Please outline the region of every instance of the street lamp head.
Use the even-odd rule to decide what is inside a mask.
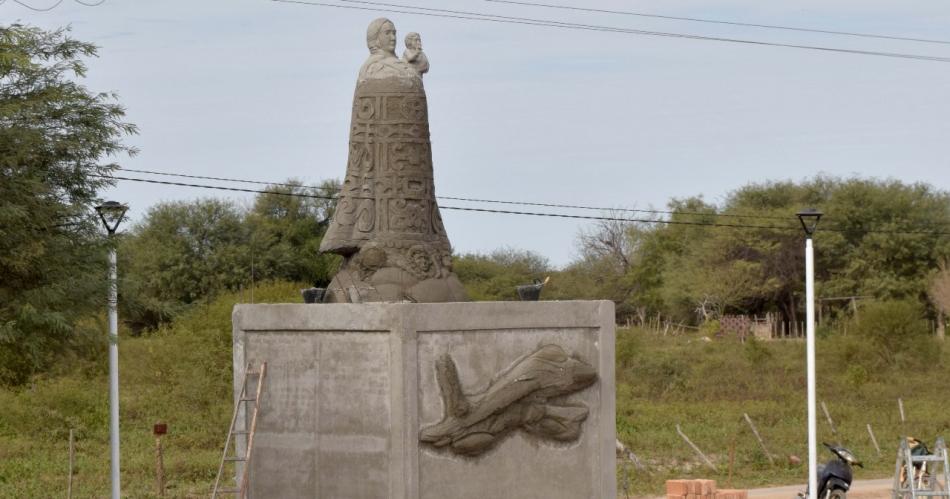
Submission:
[[[114,234],[119,224],[124,218],[125,214],[129,207],[114,201],[107,201],[95,208],[104,226],[110,235]]]
[[[810,238],[814,233],[819,221],[823,214],[823,213],[814,208],[809,208],[798,212],[797,215],[806,234],[806,237]]]

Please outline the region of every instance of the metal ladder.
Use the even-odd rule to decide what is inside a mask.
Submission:
[[[244,499],[247,493],[248,478],[254,438],[266,371],[267,363],[262,362],[258,371],[252,371],[252,367],[249,363],[244,372],[241,392],[236,403],[211,497],[215,499],[224,494],[237,494],[239,498]],[[221,488],[221,482],[224,472],[225,464],[229,462],[235,464],[238,488]],[[251,412],[251,419],[250,426],[245,425],[248,418],[244,417],[244,430],[236,430],[238,418],[242,405],[252,403],[249,408]],[[239,455],[235,440],[236,435],[246,436],[246,443],[244,455]],[[257,375],[257,387],[253,396],[248,396],[248,377]],[[235,451],[233,456],[228,455],[231,448]],[[240,474],[236,471],[240,469]]]
[[[902,498],[915,499],[919,497],[950,497],[948,490],[950,483],[950,465],[946,443],[942,437],[938,437],[935,443],[933,453],[925,455],[913,455],[906,439],[902,439],[898,452],[892,494],[893,499],[898,499]],[[920,465],[920,472],[918,475],[914,465]]]

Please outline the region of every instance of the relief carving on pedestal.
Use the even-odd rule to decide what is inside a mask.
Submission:
[[[569,355],[561,346],[549,344],[522,358],[508,369],[496,375],[487,388],[480,393],[468,395],[463,394],[455,362],[449,354],[442,355],[436,362],[436,375],[443,401],[444,415],[441,422],[423,428],[420,433],[420,442],[464,456],[477,456],[489,450],[510,433],[519,429],[538,437],[562,442],[576,440],[580,435],[582,422],[588,417],[589,409],[583,404],[552,400],[586,389],[597,380],[597,372],[593,367],[576,356]]]

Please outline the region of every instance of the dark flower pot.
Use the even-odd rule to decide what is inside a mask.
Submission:
[[[318,303],[322,302],[325,294],[326,288],[319,288],[313,287],[311,288],[301,290],[304,302],[308,304]]]
[[[534,284],[530,285],[522,285],[516,287],[519,297],[523,301],[538,301],[540,296],[541,290],[543,286],[542,284]]]

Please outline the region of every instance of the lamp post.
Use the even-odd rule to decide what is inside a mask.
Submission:
[[[818,493],[817,486],[817,433],[816,410],[815,355],[815,305],[814,282],[814,257],[812,237],[823,213],[812,208],[800,211],[796,214],[800,221],[806,236],[805,258],[806,282],[806,353],[807,387],[808,431],[808,465],[809,469],[808,486],[809,499],[815,499]]]
[[[110,426],[111,474],[111,499],[120,499],[119,432],[119,423],[118,360],[117,279],[117,261],[115,245],[112,239],[128,208],[124,205],[114,201],[108,201],[95,208],[110,237],[109,262],[109,289],[108,302],[109,334]]]

